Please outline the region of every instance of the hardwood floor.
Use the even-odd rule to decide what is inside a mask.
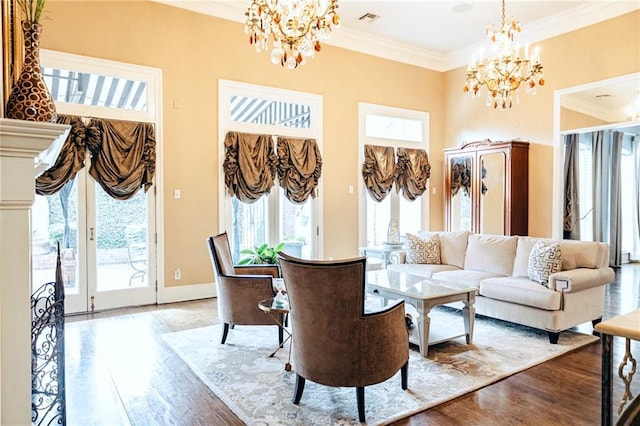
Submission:
[[[126,309],[69,317],[65,338],[66,352],[67,418],[70,425],[243,425],[241,421],[208,389],[177,355],[163,343],[161,334],[207,326],[218,322],[215,299],[205,300]],[[598,425],[600,421],[600,378],[601,348],[599,344],[594,344],[539,365],[489,386],[395,423],[395,425]],[[640,305],[640,264],[622,267],[616,271],[616,282],[607,287],[605,319],[637,309]],[[614,362],[617,367],[624,349],[623,339],[615,339]],[[588,334],[593,330],[589,322],[576,328]],[[634,342],[632,348],[634,356],[639,359],[640,344]],[[619,399],[621,384],[617,382],[614,394],[614,403]],[[635,378],[634,395],[640,392],[640,379]]]

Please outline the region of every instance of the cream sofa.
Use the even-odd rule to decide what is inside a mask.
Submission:
[[[562,271],[549,275],[549,287],[542,285],[529,279],[528,272],[529,257],[535,243],[541,239],[531,237],[472,234],[467,232],[438,232],[432,233],[418,232],[418,236],[426,239],[437,233],[440,243],[440,264],[404,264],[405,256],[400,257],[400,263],[390,264],[388,269],[441,280],[467,284],[478,288],[475,313],[548,331],[550,343],[557,343],[560,332],[590,320],[594,325],[601,320],[604,311],[605,285],[613,281],[615,277],[613,270],[608,265],[610,247],[606,243],[558,240],[562,255]]]

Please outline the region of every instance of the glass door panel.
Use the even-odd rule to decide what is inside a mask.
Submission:
[[[279,240],[285,244],[283,251],[295,257],[308,258],[312,258],[312,248],[310,242],[313,241],[313,230],[314,226],[313,213],[313,199],[309,198],[304,204],[295,204],[288,200],[284,195],[284,191],[280,188],[280,221],[281,219]]]
[[[139,287],[145,287],[149,286],[148,265],[148,249],[149,245],[147,219],[147,194],[140,189],[134,197],[128,200],[117,200],[109,196],[99,185],[96,185],[96,226],[94,231],[90,230],[90,238],[94,237],[96,241],[97,292],[125,289]]]

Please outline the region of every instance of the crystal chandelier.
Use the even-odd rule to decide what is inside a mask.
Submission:
[[[487,26],[486,33],[492,43],[491,53],[485,63],[481,52],[478,58],[474,54],[469,63],[466,75],[466,83],[464,87],[464,92],[471,91],[474,98],[480,96],[482,86],[486,86],[487,94],[487,106],[503,109],[512,108],[514,93],[516,102],[518,102],[518,90],[521,84],[525,84],[526,92],[535,94],[537,86],[541,86],[545,83],[539,51],[537,47],[530,54],[528,43],[522,52],[519,44],[513,41],[513,33],[522,31],[520,25],[513,17],[507,22],[505,18],[505,0],[502,0],[502,21],[500,29],[492,24]]]
[[[338,7],[337,0],[252,0],[246,13],[247,19],[244,32],[249,35],[249,43],[255,46],[257,52],[268,49],[270,38],[272,43],[271,60],[274,64],[280,64],[292,69],[305,62],[305,58],[312,57],[321,50],[321,42],[329,39],[332,28],[339,26],[340,18],[336,11]]]

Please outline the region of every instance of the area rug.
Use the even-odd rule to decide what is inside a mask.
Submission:
[[[268,356],[277,345],[277,334],[272,327],[251,326],[237,327],[230,331],[226,344],[220,345],[221,326],[217,325],[162,335],[163,339],[190,367],[198,376],[242,421],[249,425],[339,425],[358,424],[355,389],[323,386],[307,381],[301,403],[296,406],[291,403],[295,380],[295,364],[291,373],[284,370],[288,355],[287,348],[279,350],[272,359]],[[558,345],[550,345],[546,332],[483,317],[476,317],[473,344],[468,346],[463,338],[429,347],[428,358],[422,358],[416,349],[410,350],[409,373],[409,389],[403,392],[399,373],[383,383],[365,387],[365,404],[367,424],[388,424],[496,382],[501,379],[598,340],[595,336],[568,331],[562,332]],[[431,327],[462,325],[460,312],[445,308],[432,311]]]

